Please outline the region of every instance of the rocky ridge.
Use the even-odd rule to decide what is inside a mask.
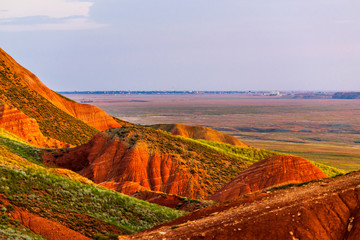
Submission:
[[[170,222],[131,236],[120,236],[119,239],[174,239],[178,240],[193,239],[235,239],[254,240],[263,239],[342,240],[357,240],[360,234],[360,213],[358,204],[360,200],[360,172],[354,172],[347,175],[329,179],[325,179],[302,186],[249,195],[228,203],[221,203],[195,212]]]

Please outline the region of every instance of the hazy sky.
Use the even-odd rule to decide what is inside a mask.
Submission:
[[[20,63],[38,76],[47,85],[56,91],[75,90],[349,90],[360,91],[360,0],[173,0],[0,0],[0,46]]]

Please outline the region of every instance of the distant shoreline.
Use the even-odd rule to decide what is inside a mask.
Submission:
[[[346,92],[324,91],[61,91],[60,94],[81,94],[85,95],[89,94],[110,95],[237,95],[253,97],[253,96],[262,97],[270,97],[290,99],[360,99],[360,92]]]

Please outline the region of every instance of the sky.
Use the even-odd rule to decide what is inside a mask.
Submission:
[[[56,91],[119,90],[230,90],[236,91],[263,90],[360,91],[360,0],[354,0],[95,0],[0,0],[0,47],[8,53],[22,65],[38,76],[47,86]]]

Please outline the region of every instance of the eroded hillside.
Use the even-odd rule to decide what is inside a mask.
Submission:
[[[46,136],[69,144],[76,145],[87,142],[94,135],[99,131],[105,130],[109,128],[122,126],[123,125],[97,107],[86,104],[80,104],[68,99],[46,87],[35,75],[20,65],[0,48],[0,102],[16,108],[27,116],[36,120],[42,133]]]
[[[290,187],[286,189],[265,192],[260,194],[247,195],[237,200],[227,203],[218,204],[192,213],[169,223],[141,233],[126,237],[121,237],[118,239],[172,239],[176,240],[191,239],[240,239],[253,240],[264,239],[341,240],[355,240],[359,238],[360,234],[359,220],[360,216],[359,206],[360,196],[360,172],[354,172],[347,175],[310,183],[306,185]]]
[[[242,195],[265,190],[271,188],[288,184],[296,184],[329,177],[318,168],[305,159],[292,156],[274,156],[260,161],[254,164],[242,172],[233,180],[211,196],[208,198],[218,202],[221,201],[227,201],[242,196]]]
[[[214,148],[193,140],[175,136],[164,132],[144,127],[124,127],[105,131],[96,135],[89,143],[73,149],[52,151],[46,152],[43,156],[45,164],[52,164],[75,171],[99,184],[126,194],[132,194],[139,190],[149,190],[162,192],[200,199],[207,197],[231,180],[243,170],[249,166],[250,162],[241,158],[241,156],[229,155]]]
[[[68,239],[89,239],[93,238],[108,239],[116,237],[117,235],[133,233],[156,225],[182,215],[181,212],[152,204],[100,187],[89,180],[67,169],[54,169],[41,166],[40,150],[24,144],[11,134],[3,130],[0,133],[0,230],[0,238],[11,239],[23,238],[44,239],[40,236],[53,240]]]

